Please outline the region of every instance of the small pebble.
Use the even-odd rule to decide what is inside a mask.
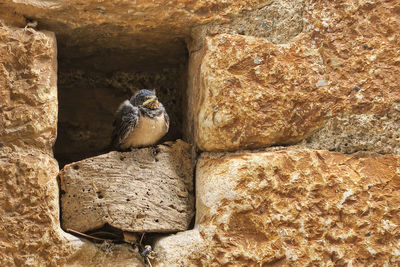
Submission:
[[[356,86],[354,88],[355,91],[360,91],[362,89],[360,87]]]
[[[264,211],[262,208],[259,212],[260,212],[261,215],[262,213],[263,215]]]
[[[262,61],[262,59],[257,57],[254,59],[254,63],[256,64],[260,64]]]
[[[363,47],[364,49],[368,49],[369,48],[368,45],[364,44]]]
[[[330,84],[326,81],[324,80],[320,80],[316,83],[316,87],[320,87],[325,86]]]
[[[366,233],[365,236],[368,237],[372,234],[369,233]]]

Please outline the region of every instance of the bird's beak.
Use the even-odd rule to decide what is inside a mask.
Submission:
[[[152,102],[156,101],[158,99],[154,98],[150,98],[152,99],[149,99],[142,103],[144,104],[141,105],[145,106]]]

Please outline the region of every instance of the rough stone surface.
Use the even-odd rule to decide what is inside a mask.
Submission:
[[[77,241],[78,244],[71,243],[76,246],[76,252],[66,260],[67,261],[60,266],[72,267],[90,266],[121,267],[142,267],[146,266],[143,261],[143,258],[140,256],[138,251],[132,249],[132,246],[125,244],[116,244],[109,242],[105,242],[101,244],[96,244],[95,246],[92,242],[84,241],[86,242]],[[39,264],[34,266],[40,266]],[[45,265],[50,265],[46,263]],[[61,265],[54,265],[59,266]]]
[[[399,30],[400,2],[395,0],[379,1],[350,0],[320,1],[311,0],[169,1],[94,1],[34,1],[0,0],[0,20],[23,29],[0,27],[0,266],[144,266],[137,253],[125,245],[95,244],[64,233],[59,226],[58,197],[55,175],[58,171],[57,164],[51,156],[51,148],[56,137],[57,103],[54,78],[56,71],[55,62],[54,35],[24,27],[38,22],[37,30],[53,30],[58,38],[59,60],[67,70],[83,70],[85,75],[92,71],[110,78],[110,73],[135,73],[174,68],[183,65],[189,51],[188,116],[183,122],[186,139],[195,134],[200,148],[206,150],[232,150],[302,142],[300,145],[349,153],[366,150],[382,153],[398,153],[399,57],[400,37]],[[197,220],[195,229],[160,239],[155,244],[157,256],[154,266],[308,266],[398,266],[400,261],[399,226],[399,156],[366,153],[346,154],[292,148],[285,150],[275,149],[257,153],[205,154],[201,157],[197,171]]]
[[[323,264],[327,266],[368,266],[372,264],[379,266],[394,266],[400,263],[399,225],[400,221],[400,156],[382,155],[364,152],[348,155],[322,150],[294,149],[284,149],[270,152],[219,154],[211,154],[203,153],[198,162],[196,174],[196,225],[194,230],[161,239],[156,244],[154,250],[160,255],[155,266],[307,266]],[[184,244],[184,249],[176,250],[177,244]]]
[[[334,117],[326,121],[322,127],[314,133],[301,144],[311,148],[324,149],[346,153],[353,153],[359,151],[372,151],[383,154],[388,153],[400,154],[400,105],[396,104],[387,113],[382,116],[374,113],[354,114],[345,114]]]
[[[212,266],[213,262],[208,261],[207,250],[208,245],[203,238],[198,229],[194,229],[182,232],[166,237],[160,238],[155,241],[155,245],[153,249],[155,252],[156,258],[152,262],[154,266],[164,267],[175,266]],[[200,259],[203,258],[203,261]]]
[[[0,266],[144,266],[140,256],[137,252],[129,251],[129,246],[125,245],[109,246],[105,248],[67,234],[61,230],[59,220],[59,202],[56,176],[59,170],[57,162],[51,155],[51,149],[56,137],[57,110],[56,65],[55,38],[53,34],[46,32],[39,32],[32,29],[20,29],[7,27],[0,24],[0,173]]]
[[[85,241],[65,233],[60,229],[58,188],[56,177],[59,170],[57,162],[45,152],[34,148],[1,146],[0,151],[0,261],[0,266],[118,266],[143,266],[142,260],[138,252],[132,252],[129,245],[96,245],[91,242]]]
[[[56,134],[57,112],[57,69],[56,42],[54,34],[49,32],[38,32],[31,29],[21,29],[17,30],[2,26],[0,22],[0,139],[0,143],[8,145],[17,145],[21,147],[27,147],[32,146],[51,154],[51,148],[55,141]]]
[[[213,22],[225,23],[230,21],[232,16],[246,10],[254,10],[271,4],[272,0],[242,0],[238,1],[212,0],[188,1],[184,0],[138,1],[127,1],[111,0],[99,2],[95,0],[82,2],[77,0],[48,1],[44,2],[35,0],[23,1],[1,0],[4,17],[10,23],[14,23],[21,26],[22,16],[37,21],[39,29],[47,29],[56,33],[59,41],[60,54],[72,59],[81,58],[74,63],[78,66],[86,65],[96,69],[107,69],[119,67],[123,64],[135,68],[145,65],[155,66],[160,64],[167,65],[176,64],[185,53],[185,44],[184,40],[190,36],[190,31],[194,26]],[[15,12],[13,17],[7,13],[11,10]],[[124,59],[133,58],[130,62]]]
[[[337,116],[342,117],[348,114],[373,116],[381,118],[385,118],[390,110],[399,103],[399,74],[400,69],[398,56],[399,36],[399,3],[395,1],[378,2],[338,1],[327,3],[309,1],[305,2],[303,32],[286,44],[274,44],[262,38],[224,34],[207,37],[201,44],[193,45],[200,49],[191,60],[189,77],[195,77],[190,91],[194,104],[195,135],[199,148],[206,151],[229,150],[263,147],[278,144],[292,144],[298,142],[311,135],[313,131],[320,128],[328,120]],[[374,128],[377,133],[387,136],[396,134],[392,132],[380,133],[378,128]],[[390,146],[390,142],[381,145],[386,147]]]
[[[59,175],[62,194],[61,198],[62,218],[62,225],[65,230],[71,229],[76,231],[83,232],[100,228],[106,224],[124,231],[137,232],[173,232],[187,230],[194,213],[192,166],[190,154],[190,145],[179,140],[174,143],[166,143],[155,148],[136,149],[130,152],[121,153],[115,151],[110,153],[87,159],[72,164],[66,165]]]
[[[20,266],[33,265],[42,261],[47,261],[50,265],[60,261],[69,253],[66,248],[62,249],[64,240],[60,234],[60,229],[58,223],[58,187],[55,178],[58,171],[58,166],[55,160],[41,151],[32,149],[28,151],[18,148],[11,149],[5,146],[0,148],[0,193],[0,216],[1,220],[0,227],[1,236],[0,241],[0,266]]]
[[[303,28],[303,22],[304,0],[291,0],[287,1],[269,1],[269,3],[260,8],[252,10],[244,10],[236,15],[232,15],[230,20],[226,23],[214,22],[192,28],[192,36],[197,39],[204,38],[205,35],[214,35],[218,33],[239,34],[249,36],[262,37],[274,43],[286,43],[299,34]]]

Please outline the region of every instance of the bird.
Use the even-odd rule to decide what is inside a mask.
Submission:
[[[115,114],[115,119],[113,124],[114,128],[112,136],[112,146],[118,150],[127,150],[131,148],[137,148],[151,146],[157,143],[162,137],[166,135],[169,129],[169,117],[164,107],[161,102],[159,102],[154,90],[141,89],[132,96],[130,100],[126,100],[120,104]]]

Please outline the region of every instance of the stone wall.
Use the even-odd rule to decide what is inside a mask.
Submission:
[[[16,1],[0,0],[0,189],[0,218],[0,265],[5,266],[142,266],[144,261],[127,245],[101,246],[65,233],[60,229],[57,181],[58,165],[52,153],[57,127],[57,78],[56,50],[70,70],[79,65],[95,72],[153,70],[160,66],[179,67],[188,50],[189,57],[186,92],[182,92],[182,135],[198,149],[196,169],[196,221],[193,229],[155,240],[153,266],[396,266],[400,260],[400,165],[399,161],[400,95],[400,4],[397,0],[379,1],[344,0],[326,1],[303,0],[177,1]]]

